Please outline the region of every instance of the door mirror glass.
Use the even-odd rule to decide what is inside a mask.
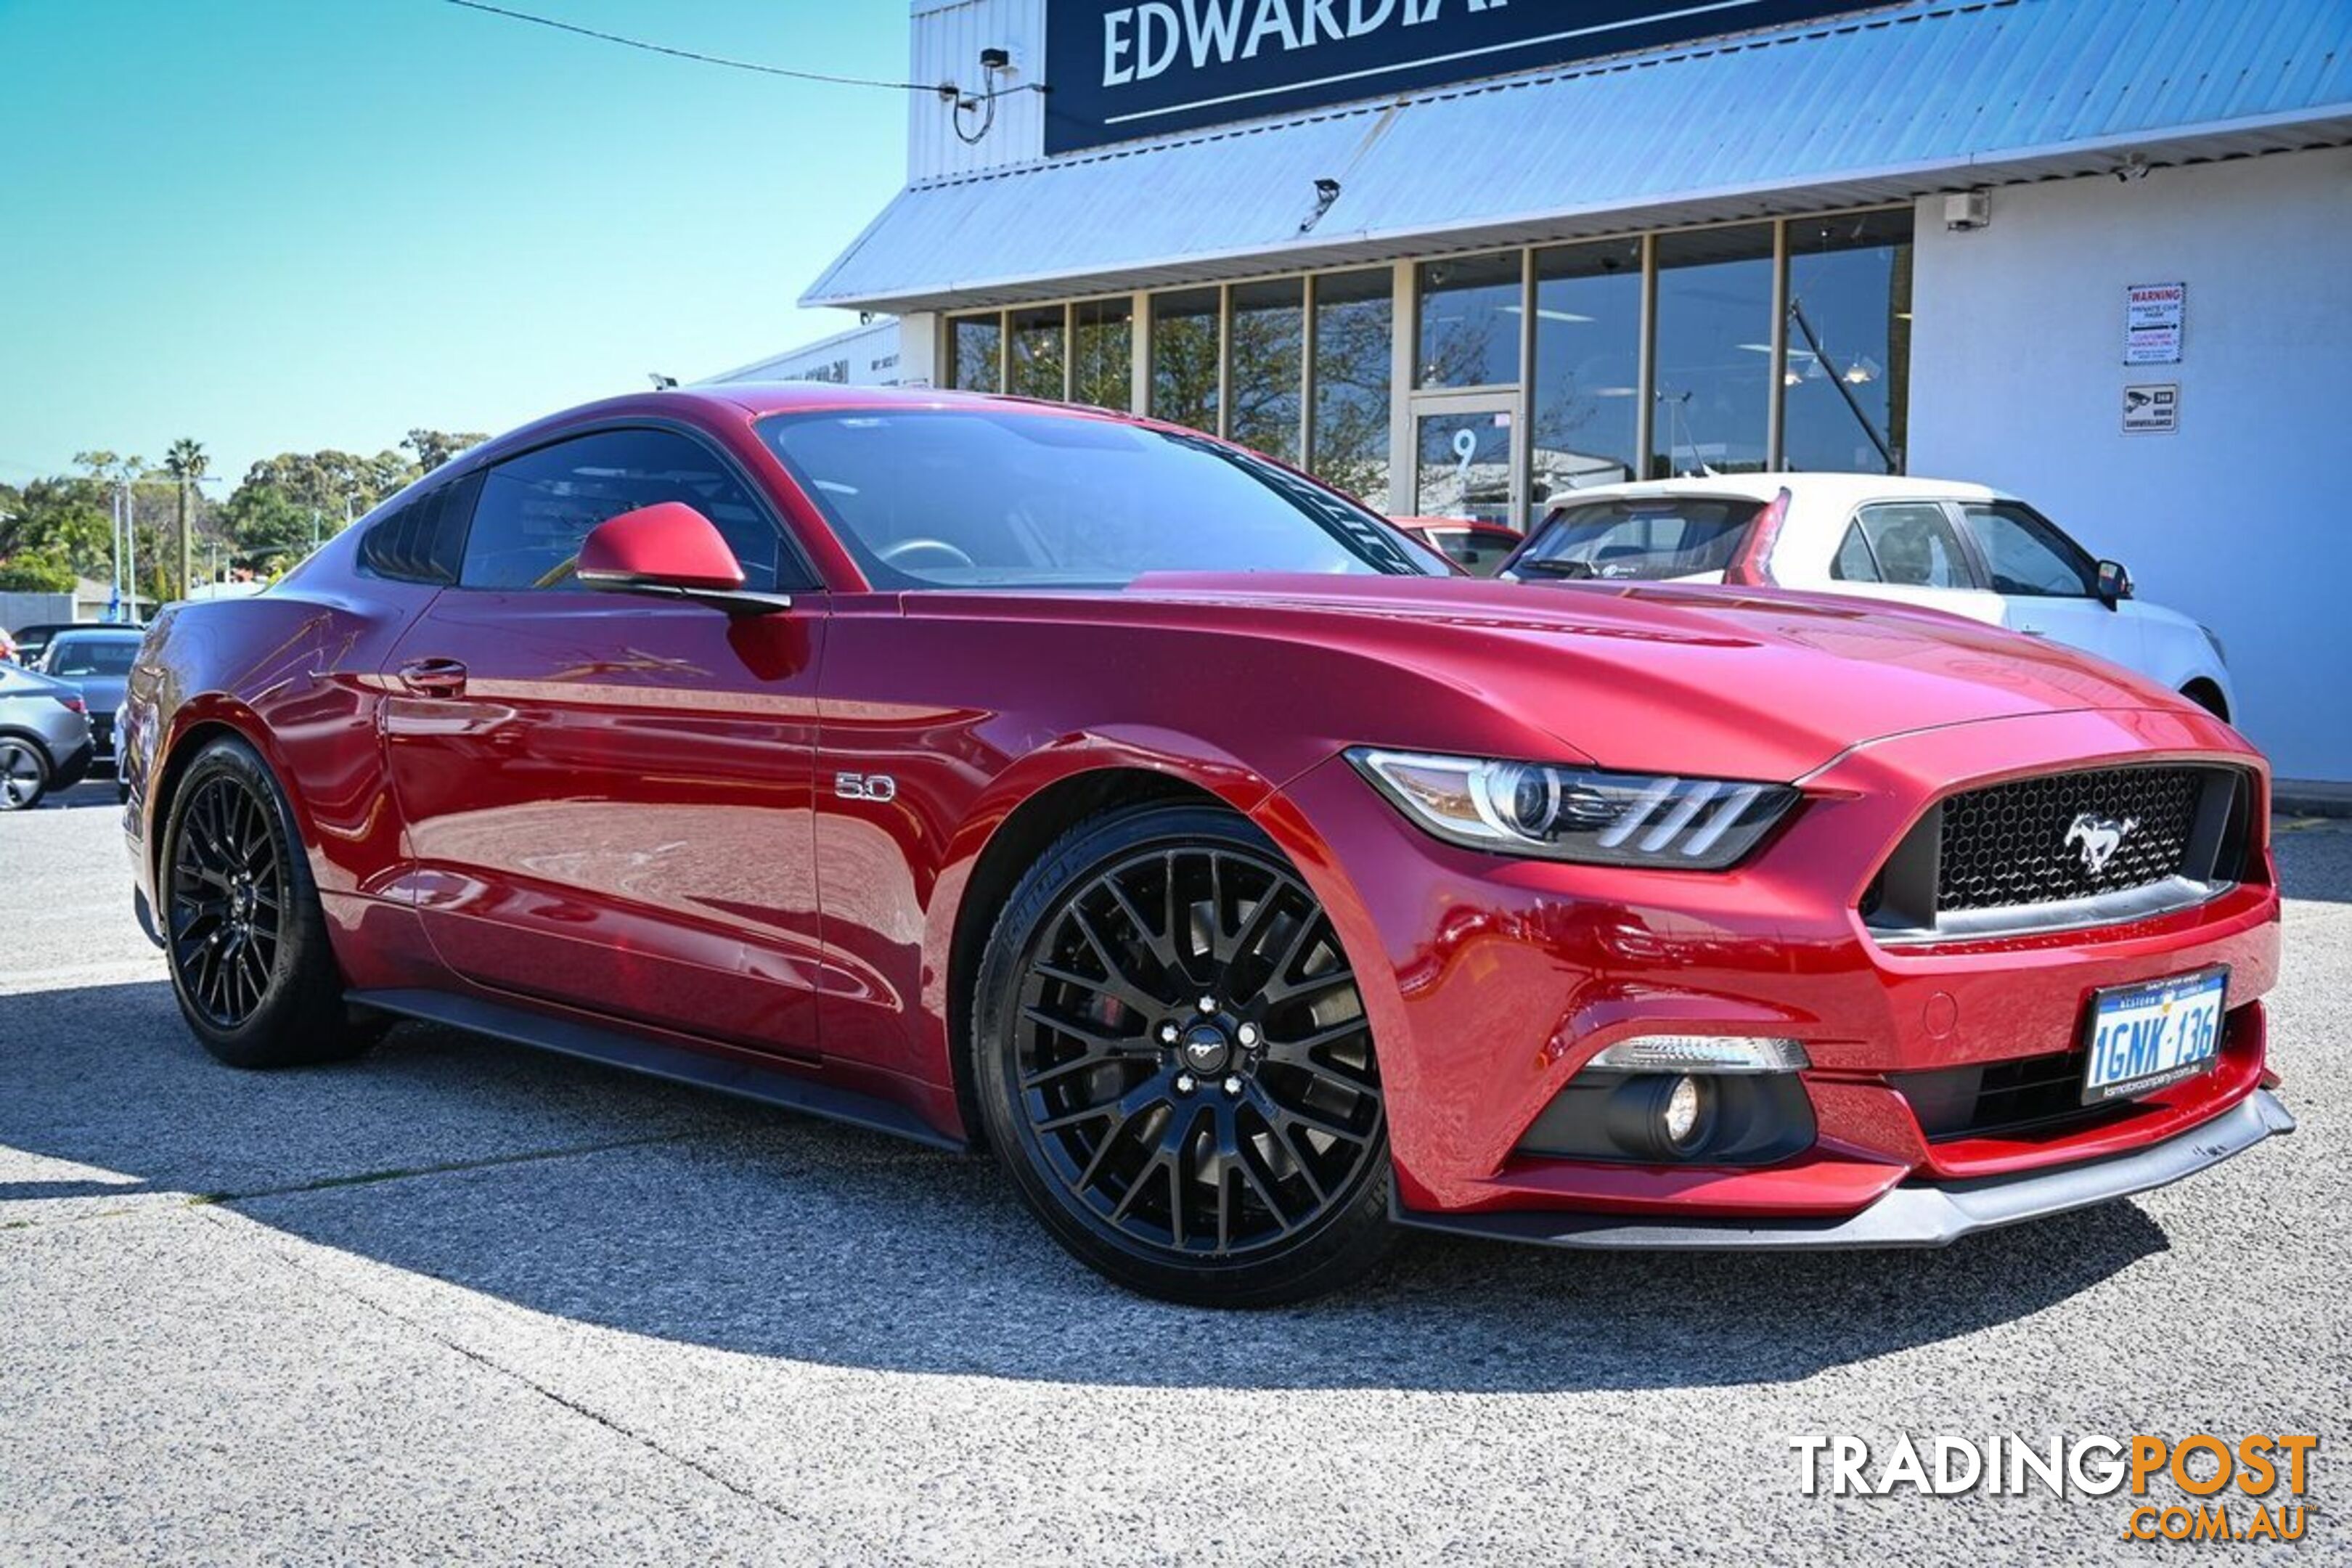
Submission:
[[[581,544],[574,575],[582,586],[620,592],[733,592],[744,586],[745,573],[715,525],[700,512],[684,502],[666,501],[616,514],[592,529]]]
[[[2101,560],[2096,564],[2096,597],[2112,609],[2122,600],[2132,597],[2133,589],[2129,574],[2122,563],[2112,560]]]

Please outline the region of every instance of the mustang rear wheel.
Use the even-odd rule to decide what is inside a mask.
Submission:
[[[1155,1295],[1209,1305],[1270,1305],[1344,1285],[1375,1265],[1388,1240],[1386,1126],[1376,1056],[1353,972],[1321,905],[1266,838],[1244,818],[1216,807],[1160,805],[1115,813],[1082,825],[1053,847],[1016,888],[985,953],[974,1016],[982,1117],[1025,1200],[1070,1251],[1118,1283]]]
[[[189,1027],[214,1056],[236,1067],[270,1068],[339,1060],[362,1052],[379,1031],[373,1021],[350,1018],[315,888],[284,796],[261,759],[242,742],[224,737],[208,742],[191,763],[172,799],[159,877],[167,953],[175,994]]]

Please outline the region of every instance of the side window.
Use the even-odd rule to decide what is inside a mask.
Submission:
[[[695,507],[718,528],[743,568],[748,590],[771,591],[777,584],[780,539],[764,512],[719,459],[697,441],[672,431],[627,428],[584,435],[523,455],[488,470],[467,538],[459,583],[467,588],[551,589],[570,587],[580,545],[591,529],[612,516],[661,501],[679,501]]]
[[[1832,580],[1856,582],[1879,582],[1880,574],[1859,523],[1850,523],[1832,564],[1831,574]]]
[[[1941,506],[1932,502],[1896,502],[1865,506],[1858,513],[1858,521],[1877,565],[1879,580],[1890,584],[1937,588],[1969,588],[1974,586],[1960,542]]]
[[[2030,509],[2015,502],[1964,503],[1961,509],[1965,524],[1988,558],[1994,591],[2009,595],[2045,596],[2091,596],[2095,591],[2096,565],[2078,545]]]

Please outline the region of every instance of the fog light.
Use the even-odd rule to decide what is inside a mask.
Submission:
[[[1677,1149],[1688,1148],[1699,1128],[1703,1106],[1701,1087],[1696,1079],[1685,1075],[1675,1081],[1665,1100],[1661,1117],[1662,1129],[1666,1143]]]
[[[1627,1038],[1605,1047],[1588,1063],[1590,1068],[1633,1072],[1728,1073],[1769,1073],[1804,1070],[1811,1063],[1800,1041],[1781,1037],[1677,1035],[1654,1035]]]
[[[1687,1154],[1704,1142],[1715,1129],[1715,1099],[1708,1086],[1684,1073],[1665,1093],[1665,1101],[1658,1109],[1658,1131],[1665,1140],[1665,1147],[1678,1154]]]

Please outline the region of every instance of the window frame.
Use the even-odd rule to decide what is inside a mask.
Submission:
[[[776,533],[780,543],[774,594],[799,595],[824,592],[824,584],[813,564],[804,545],[764,486],[708,432],[688,421],[633,414],[588,422],[550,433],[530,444],[491,455],[453,482],[479,479],[457,543],[457,578],[445,586],[463,592],[516,594],[610,592],[572,584],[547,589],[467,584],[463,580],[466,552],[471,542],[482,489],[490,474],[505,465],[580,438],[641,430],[680,436],[698,445],[747,493],[756,510]]]

